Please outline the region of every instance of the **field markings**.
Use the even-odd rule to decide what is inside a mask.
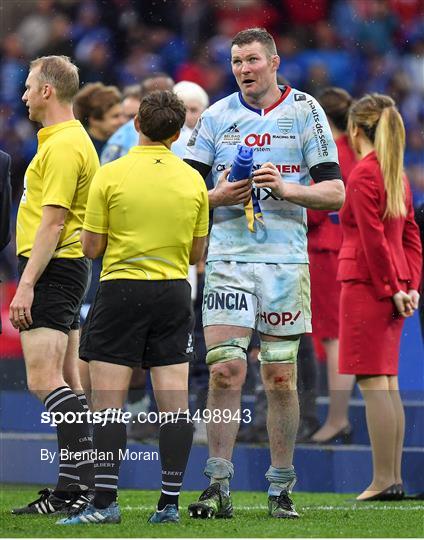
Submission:
[[[384,505],[371,505],[369,504],[365,505],[361,504],[360,506],[355,505],[349,506],[312,505],[306,506],[297,506],[300,511],[314,510],[335,511],[333,510],[350,511],[379,510],[423,511],[424,505],[409,506],[403,505],[404,506]],[[143,511],[148,510],[154,511],[153,505],[142,505],[138,506],[121,506],[121,510],[135,511],[139,510]],[[255,510],[267,510],[269,506],[261,505],[246,506],[244,505],[237,505],[234,510],[244,510],[248,511]]]

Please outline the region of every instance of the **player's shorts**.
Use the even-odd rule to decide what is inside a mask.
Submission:
[[[192,359],[194,350],[193,337],[194,320],[190,284],[185,280],[153,280],[149,281],[119,279],[100,282],[97,293],[88,313],[82,332],[80,348],[80,358],[87,361],[94,360],[132,367],[142,367],[146,369],[153,367],[170,365],[188,362]]]
[[[245,263],[230,261],[213,261],[206,264],[206,279],[203,302],[203,326],[220,325],[240,326],[255,329],[264,334],[279,336],[295,335],[311,332],[310,285],[308,264],[287,264]]]
[[[33,322],[29,329],[42,328],[49,328],[61,331],[66,334],[71,330],[77,330],[80,326],[80,311],[83,297],[87,287],[91,265],[89,260],[85,258],[57,258],[50,261],[34,287],[34,298],[31,310]],[[28,261],[28,257],[18,256],[18,272],[20,278]]]

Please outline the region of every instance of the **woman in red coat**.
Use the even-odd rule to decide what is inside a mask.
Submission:
[[[339,255],[338,279],[342,282],[340,310],[340,346],[339,363],[340,373],[355,374],[365,402],[367,425],[372,448],[373,464],[373,478],[371,483],[356,500],[389,500],[403,497],[401,463],[404,433],[404,413],[398,386],[398,365],[400,341],[404,319],[411,316],[418,307],[419,297],[418,291],[421,268],[421,247],[418,228],[414,220],[411,191],[403,170],[405,132],[402,119],[390,97],[373,93],[364,97],[352,106],[349,116],[349,132],[354,148],[361,158],[349,177],[345,205],[340,213],[343,235],[343,242]]]
[[[351,436],[351,428],[348,417],[349,400],[354,383],[354,376],[338,374],[339,332],[339,313],[340,285],[336,279],[338,263],[337,258],[342,242],[342,234],[337,213],[333,212],[308,209],[308,251],[310,263],[311,295],[311,305],[314,337],[321,343],[325,351],[327,366],[327,377],[329,396],[329,404],[327,417],[324,423],[306,442],[324,444],[339,441],[349,443]],[[342,178],[345,184],[349,175],[356,163],[356,158],[348,140],[347,129],[348,112],[353,100],[349,93],[340,88],[328,87],[318,96],[318,100],[326,113],[337,148]]]

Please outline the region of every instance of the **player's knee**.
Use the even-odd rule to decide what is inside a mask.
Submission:
[[[259,356],[259,360],[262,366],[274,364],[295,365],[297,361],[297,358],[300,341],[300,336],[294,339],[282,339],[278,341],[261,341],[261,346]]]
[[[274,364],[270,364],[263,367],[262,372],[262,377],[265,390],[268,391],[286,392],[295,391],[297,387],[296,380],[296,369],[294,364],[288,365]]]
[[[222,389],[226,390],[231,389],[238,389],[243,386],[246,374],[245,366],[240,361],[230,361],[222,363],[217,363],[211,366],[210,371],[210,386],[215,389]]]
[[[225,363],[230,361],[239,360],[247,361],[247,349],[250,343],[250,339],[249,335],[244,337],[241,337],[229,339],[217,344],[208,347],[206,358],[206,362],[210,367],[218,363]]]

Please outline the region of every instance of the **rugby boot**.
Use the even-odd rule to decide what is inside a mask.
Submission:
[[[233,508],[231,498],[231,496],[222,491],[219,483],[214,483],[209,486],[200,496],[198,501],[189,505],[188,509],[189,513],[189,516],[195,519],[229,518],[233,518]]]

